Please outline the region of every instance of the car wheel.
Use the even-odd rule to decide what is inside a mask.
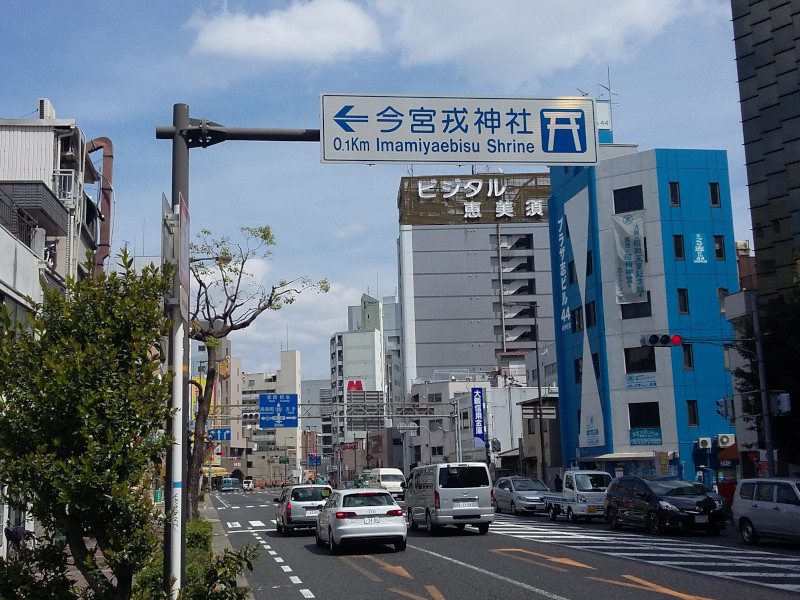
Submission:
[[[426,528],[429,535],[436,535],[438,532],[438,526],[434,525],[431,517],[430,513],[426,513]]]
[[[748,519],[740,519],[739,525],[740,529],[741,537],[744,543],[750,545],[754,545],[758,543],[760,538],[752,522]]]
[[[567,520],[571,523],[576,523],[578,519],[570,507],[570,508],[567,509]]]
[[[496,499],[495,501],[495,512],[497,513],[501,513],[502,511],[502,510],[498,501]]]
[[[316,546],[319,547],[323,547],[325,542],[321,539],[320,535],[320,531],[318,526],[316,526],[315,529],[315,536]]]
[[[510,506],[510,512],[515,515],[519,515],[520,514],[517,510],[515,503],[514,504],[513,500]]]
[[[397,552],[401,552],[406,550],[407,545],[407,541],[408,540],[404,539],[403,540],[394,544],[394,547]]]
[[[283,532],[283,527],[280,520],[278,519],[276,519],[276,530],[277,532],[282,534]]]
[[[618,512],[616,509],[610,508],[607,514],[607,520],[611,528],[611,529],[618,530],[622,529],[622,524],[620,521]]]
[[[557,520],[558,512],[556,507],[552,505],[551,505],[548,510],[548,514],[549,518],[552,522]]]
[[[330,528],[328,530],[328,548],[331,553],[335,555],[340,553],[341,545],[335,542],[334,537]]]
[[[411,507],[407,507],[406,515],[408,524],[410,529],[415,531],[418,529],[418,525],[415,521],[413,516],[413,512]]]
[[[291,535],[291,530],[284,522],[281,528],[283,535],[287,537]]]
[[[464,524],[460,524],[456,525],[456,527],[459,531],[463,531],[465,529],[466,525]]]
[[[481,535],[485,535],[488,534],[489,528],[489,523],[482,523],[477,526],[478,530]]]
[[[654,511],[650,511],[647,515],[646,522],[649,533],[653,535],[659,535],[662,530],[660,522],[657,513]]]

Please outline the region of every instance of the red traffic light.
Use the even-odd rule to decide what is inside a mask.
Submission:
[[[677,334],[674,334],[670,336],[670,341],[673,346],[677,346],[683,344],[683,337]]]
[[[646,334],[641,336],[641,346],[678,346],[683,344],[683,339],[681,335],[675,334],[658,334],[655,333],[651,334]]]

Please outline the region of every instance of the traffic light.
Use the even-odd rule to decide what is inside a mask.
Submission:
[[[683,337],[677,334],[665,334],[651,333],[642,335],[640,339],[641,346],[659,346],[664,347],[679,346],[683,344]]]
[[[716,401],[717,408],[716,411],[719,415],[724,417],[726,419],[730,420],[732,413],[732,399],[727,397]]]
[[[242,413],[242,419],[245,420],[258,420],[259,418],[259,413],[255,412],[257,413],[245,412],[247,413]]]

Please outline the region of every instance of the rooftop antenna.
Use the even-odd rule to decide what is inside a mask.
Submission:
[[[579,93],[580,93],[582,97],[586,97],[589,95],[588,92],[586,92],[580,89],[581,88],[576,88]]]
[[[611,130],[613,131],[613,105],[615,104],[619,106],[621,104],[612,102],[612,96],[617,96],[618,94],[611,89],[610,72],[610,67],[607,66],[607,86],[599,83],[597,84],[608,92],[609,98],[609,125]],[[599,98],[604,94],[600,94]]]

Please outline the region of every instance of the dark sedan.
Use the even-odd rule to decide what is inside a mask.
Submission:
[[[679,479],[647,480],[637,476],[623,476],[614,480],[606,491],[605,502],[605,512],[607,521],[613,529],[619,529],[624,525],[645,527],[651,534],[656,535],[669,528],[702,529],[711,534],[716,534],[726,528],[726,516],[724,511],[707,492],[707,488],[694,482]]]

